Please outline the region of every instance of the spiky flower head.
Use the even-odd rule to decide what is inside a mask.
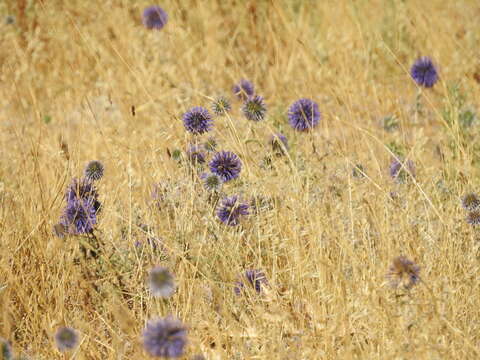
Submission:
[[[149,284],[150,290],[153,296],[157,297],[168,298],[174,293],[175,289],[174,277],[167,268],[161,267],[157,266],[159,267],[155,267],[150,271],[148,280]]]
[[[231,110],[231,106],[230,102],[227,98],[223,96],[219,96],[213,101],[212,106],[212,110],[214,114],[218,116],[222,116],[229,112]]]
[[[267,109],[263,97],[258,95],[254,95],[247,98],[244,103],[242,107],[242,111],[245,117],[249,120],[256,121],[260,121],[264,119]]]
[[[411,68],[410,73],[411,76],[415,81],[418,85],[428,88],[432,88],[438,79],[438,73],[436,68],[432,61],[429,57],[421,57],[415,61]]]
[[[225,183],[238,177],[241,171],[241,162],[239,158],[235,153],[228,151],[220,151],[214,155],[213,159],[209,162],[209,167],[212,173],[217,174]]]
[[[400,162],[397,158],[393,158],[390,165],[389,172],[391,177],[395,180],[399,182],[404,182],[409,175],[415,177],[416,169],[413,160],[401,161]]]
[[[13,359],[13,354],[10,343],[7,340],[0,337],[0,360],[9,360]]]
[[[72,182],[68,188],[66,194],[66,198],[67,202],[75,200],[84,200],[92,203],[94,208],[96,212],[99,212],[101,208],[101,204],[98,200],[98,193],[96,188],[92,181],[86,178],[82,178],[80,179],[74,178]]]
[[[144,347],[151,356],[169,358],[177,358],[182,356],[184,352],[184,348],[187,342],[187,329],[179,320],[169,317],[165,318],[159,318],[149,321],[143,332],[143,337]]]
[[[220,220],[225,224],[231,226],[235,226],[240,223],[241,217],[245,216],[249,214],[249,206],[239,200],[238,196],[234,195],[235,196],[227,197],[223,198],[217,210],[217,215]]]
[[[474,226],[480,225],[480,208],[479,210],[478,208],[474,210],[469,212],[466,219],[467,223],[468,223]]]
[[[204,142],[203,146],[207,152],[215,152],[217,147],[217,142],[215,138],[211,137]]]
[[[65,226],[68,230],[68,233],[76,235],[92,233],[97,221],[97,212],[92,202],[84,199],[73,199],[68,202],[61,219],[61,224]]]
[[[257,293],[262,292],[262,288],[267,285],[268,285],[268,281],[264,272],[260,270],[255,269],[251,270],[246,270],[244,275],[247,280],[249,285],[254,288]],[[240,295],[245,286],[244,281],[238,281],[234,290],[237,295]]]
[[[104,166],[100,161],[94,160],[88,163],[85,168],[84,173],[85,178],[89,180],[94,181],[98,180],[102,178],[104,174]]]
[[[216,174],[212,173],[203,173],[199,176],[203,181],[204,188],[208,191],[217,192],[221,189],[223,182],[220,176]]]
[[[145,8],[143,12],[142,18],[144,26],[149,29],[161,30],[166,24],[168,20],[168,14],[159,6],[150,6]]]
[[[245,79],[241,79],[238,83],[233,86],[233,92],[239,99],[244,101],[245,100],[249,97],[254,95],[254,85],[249,81]]]
[[[74,349],[78,345],[79,337],[76,330],[72,328],[68,327],[62,327],[57,330],[55,335],[55,339],[56,345],[59,351],[64,351]]]
[[[462,199],[462,206],[465,210],[472,211],[477,209],[480,205],[480,198],[474,193],[467,193]]]
[[[203,164],[206,162],[206,158],[205,153],[202,148],[201,146],[194,145],[190,145],[188,149],[187,150],[187,158],[195,165],[199,164]]]
[[[288,144],[288,140],[285,135],[284,135],[280,133],[276,133],[271,136],[271,137],[269,142],[272,148],[273,152],[278,155],[284,155],[285,153],[289,148]]]
[[[391,265],[387,274],[387,277],[392,287],[396,288],[400,286],[406,289],[412,288],[420,279],[419,275],[420,269],[415,263],[404,256],[399,256],[394,259],[392,265]]]
[[[288,116],[290,125],[297,131],[307,131],[317,126],[321,118],[321,114],[317,103],[309,99],[305,98],[301,98],[295,102],[291,105],[288,111]]]
[[[183,122],[186,130],[191,133],[195,135],[202,134],[207,132],[211,130],[213,126],[213,121],[210,114],[207,109],[199,106],[192,108],[186,112],[183,116]]]

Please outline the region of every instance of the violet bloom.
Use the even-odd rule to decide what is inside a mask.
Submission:
[[[95,225],[97,223],[96,210],[92,202],[88,200],[78,199],[74,199],[68,202],[61,219],[61,223],[68,229],[68,232],[75,235],[92,233]]]
[[[462,198],[462,206],[465,210],[472,211],[477,209],[480,205],[480,198],[474,193],[469,193]]]
[[[391,177],[395,180],[399,182],[404,182],[409,174],[414,177],[416,171],[415,166],[412,160],[403,161],[401,162],[394,157],[390,165],[389,172]]]
[[[240,223],[241,217],[245,216],[249,214],[249,206],[239,200],[238,196],[234,195],[235,196],[227,197],[223,198],[217,210],[217,215],[220,220],[225,224],[231,226],[235,226]]]
[[[85,168],[84,172],[85,178],[91,181],[95,181],[100,179],[103,177],[104,173],[104,166],[100,161],[94,160],[88,163]]]
[[[222,116],[231,111],[231,106],[230,102],[227,98],[223,96],[220,96],[214,100],[212,104],[212,110],[214,114],[218,116]]]
[[[290,107],[288,111],[288,116],[290,125],[297,131],[307,131],[317,126],[321,118],[321,114],[319,110],[318,104],[310,99],[302,98],[293,103]]]
[[[209,165],[211,172],[218,175],[225,183],[238,177],[241,171],[241,162],[239,158],[235,153],[228,151],[220,151],[214,155],[213,159],[210,161]]]
[[[428,88],[432,88],[438,79],[438,73],[432,61],[429,57],[421,57],[415,61],[411,68],[410,73],[411,76],[415,81],[418,85]]]
[[[420,279],[419,275],[420,269],[415,263],[404,256],[399,256],[393,260],[393,262],[389,269],[387,276],[390,282],[390,285],[395,288],[401,285],[406,289],[412,288]]]
[[[254,269],[255,270],[246,270],[245,274],[244,274],[250,286],[254,288],[257,293],[261,292],[264,286],[268,285],[268,282],[264,272],[263,271]],[[234,290],[237,295],[240,295],[245,286],[244,282],[238,281]]]
[[[192,145],[188,148],[187,153],[187,158],[194,164],[204,164],[206,161],[206,157],[205,153],[202,148],[202,147],[194,145]]]
[[[151,356],[169,358],[177,358],[182,356],[184,352],[184,348],[187,342],[187,331],[184,325],[180,321],[170,317],[165,318],[158,318],[154,320],[150,320],[143,332],[143,337],[144,347]]]
[[[62,327],[57,330],[55,336],[55,340],[58,350],[63,352],[64,351],[74,349],[78,344],[79,338],[77,333],[75,329],[68,327]]]
[[[146,8],[143,12],[142,18],[144,26],[148,29],[160,30],[164,27],[168,20],[168,15],[161,7],[157,6],[151,6]]]
[[[213,122],[210,114],[207,109],[198,106],[192,108],[183,115],[183,122],[186,130],[191,133],[195,135],[202,134],[207,132],[211,130],[213,126]]]
[[[233,87],[233,92],[240,100],[244,100],[248,98],[249,97],[254,95],[254,85],[249,81],[245,79],[241,79],[237,85],[236,83]]]

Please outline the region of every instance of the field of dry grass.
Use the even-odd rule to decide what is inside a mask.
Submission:
[[[144,28],[140,14],[151,2],[128,0],[8,0],[0,2],[0,336],[9,340],[15,353],[34,359],[147,359],[141,336],[147,320],[172,314],[189,327],[184,359],[201,354],[210,359],[480,359],[480,238],[477,229],[468,223],[460,200],[466,193],[479,190],[480,128],[476,112],[480,94],[479,27],[480,4],[475,1],[416,0],[406,1],[193,0],[161,2],[170,19],[160,32]],[[265,200],[235,228],[222,224],[192,165],[185,160],[185,150],[190,142],[213,135],[220,150],[232,150],[244,164],[239,178],[223,185],[223,194]],[[97,258],[81,252],[86,236],[56,237],[52,231],[65,205],[64,194],[72,179],[81,176],[86,162],[96,159],[105,164],[105,175],[97,184],[103,207],[94,233],[99,243]],[[216,118],[211,134],[193,137],[184,130],[181,116],[192,106],[210,107],[213,97],[224,94],[232,100],[233,109],[228,117]],[[269,108],[264,122],[246,120],[230,89],[241,78],[250,79]],[[288,125],[287,107],[302,96],[316,100],[323,115],[319,126],[309,133],[296,132]],[[386,275],[393,260],[402,254],[420,266],[420,281],[409,290],[389,286]],[[177,289],[170,299],[152,298],[145,279],[153,265],[167,266],[175,276]],[[420,89],[409,75],[410,66],[419,56],[430,56],[438,67],[440,78],[432,89]],[[263,269],[269,283],[260,294],[251,289],[237,297],[235,283],[247,269]],[[54,333],[60,326],[70,326],[78,330],[81,341],[75,350],[62,354],[55,348]],[[411,159],[416,165],[416,175],[401,183],[390,178],[389,167],[393,156]],[[272,157],[267,139],[279,130],[289,139],[288,156]],[[163,248],[139,253],[133,245],[149,236],[160,238]],[[161,207],[152,206],[151,190],[159,182],[165,190]],[[352,176],[356,164],[361,164],[367,176]],[[169,156],[181,150],[180,160]],[[3,20],[14,14],[14,21]]]

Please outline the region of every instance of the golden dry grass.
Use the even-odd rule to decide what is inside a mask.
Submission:
[[[0,181],[0,335],[12,341],[15,352],[36,359],[146,359],[140,336],[147,319],[174,313],[190,327],[186,359],[201,352],[209,359],[480,359],[479,239],[476,230],[466,223],[459,199],[467,191],[478,189],[478,126],[463,129],[459,123],[461,110],[447,87],[458,82],[467,105],[475,109],[479,100],[478,21],[480,6],[476,1],[345,1],[168,1],[160,3],[171,16],[168,25],[160,33],[145,30],[139,15],[148,2],[123,0],[47,1],[8,0],[0,4],[0,15],[16,14],[15,25],[0,24],[0,140],[1,144]],[[167,155],[167,150],[184,149],[191,140],[180,123],[183,112],[193,105],[209,106],[211,97],[221,93],[230,94],[232,84],[242,77],[252,80],[270,109],[267,121],[252,125],[239,114],[237,101],[230,119],[217,119],[214,133],[220,148],[235,151],[245,164],[239,181],[224,187],[227,194],[261,195],[275,200],[275,208],[250,217],[239,228],[226,228],[216,219],[197,180]],[[83,259],[77,238],[58,239],[51,233],[64,205],[64,192],[72,177],[81,175],[85,163],[93,158],[103,161],[107,171],[99,186],[103,208],[97,235],[104,242],[100,259]],[[319,103],[324,118],[313,135],[296,134],[287,126],[286,108],[299,97],[311,97]],[[403,253],[420,265],[422,282],[408,292],[387,287],[384,277],[393,258]],[[168,302],[149,297],[145,281],[149,269],[160,262],[175,273],[179,289]],[[441,79],[432,90],[419,92],[407,73],[412,62],[420,55],[430,55],[440,67]],[[271,285],[264,295],[235,296],[232,289],[240,273],[249,268],[264,269]],[[417,181],[398,185],[387,176],[393,143],[417,164]],[[133,243],[144,235],[139,224],[149,224],[168,250],[168,258],[135,255]],[[271,169],[261,167],[270,133],[280,128],[290,140],[290,156],[274,160]],[[75,352],[63,356],[54,348],[53,333],[64,324],[80,330],[82,342]],[[168,202],[161,211],[150,207],[150,189],[157,181],[168,184]],[[399,129],[388,133],[378,123],[389,114],[399,119]],[[352,178],[352,164],[364,165],[368,179]],[[449,123],[442,114],[448,110],[452,115]]]

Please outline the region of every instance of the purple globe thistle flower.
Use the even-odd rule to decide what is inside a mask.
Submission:
[[[210,114],[207,109],[198,106],[192,108],[183,115],[183,119],[184,125],[187,131],[195,135],[205,133],[211,130],[213,126],[213,122]]]
[[[150,290],[153,296],[158,297],[167,298],[171,296],[175,291],[175,287],[174,278],[167,268],[161,267],[155,267],[150,271],[148,280],[149,284]]]
[[[102,178],[104,174],[104,166],[100,161],[94,160],[89,162],[86,166],[84,171],[84,175],[87,180],[94,181],[98,180]]]
[[[480,225],[480,211],[479,209],[475,209],[475,210],[469,212],[466,219],[467,223],[468,223],[474,226]]]
[[[429,57],[421,57],[415,61],[411,68],[410,72],[411,76],[415,81],[418,85],[423,86],[427,88],[431,88],[437,82],[438,78],[438,73],[432,61]]]
[[[9,360],[13,359],[13,354],[10,343],[7,340],[0,337],[0,359],[5,360]]]
[[[231,109],[231,105],[229,100],[225,97],[224,96],[220,96],[213,101],[212,106],[212,110],[214,114],[218,116],[222,116],[229,112]]]
[[[92,233],[94,227],[97,222],[96,216],[97,212],[92,202],[88,200],[80,199],[74,199],[68,202],[61,220],[61,223],[68,229],[69,233],[76,235]]]
[[[271,136],[269,143],[271,146],[273,151],[278,155],[284,155],[285,153],[289,148],[288,143],[288,139],[283,134],[279,133],[276,133]]]
[[[161,7],[157,6],[151,6],[144,9],[142,18],[144,26],[148,29],[153,29],[160,30],[164,27],[168,20],[168,15]]]
[[[219,175],[212,173],[202,173],[199,177],[203,180],[204,188],[208,191],[217,192],[221,189],[223,182]]]
[[[404,256],[399,256],[393,260],[393,262],[388,271],[387,276],[389,280],[392,287],[396,288],[400,285],[407,289],[412,288],[420,279],[419,275],[420,269],[415,263]]]
[[[205,153],[201,147],[196,145],[192,145],[188,148],[187,153],[187,157],[192,163],[196,165],[199,164],[204,164],[206,161]]]
[[[474,193],[470,193],[465,195],[462,199],[462,206],[465,210],[472,211],[477,209],[480,205],[480,198]]]
[[[187,331],[184,325],[178,320],[168,317],[166,318],[160,318],[149,321],[143,333],[144,346],[146,350],[151,356],[169,358],[177,358],[182,356],[187,340]]]
[[[72,182],[67,190],[66,194],[66,198],[67,202],[77,199],[89,200],[92,199],[97,199],[98,193],[95,186],[92,181],[85,178],[80,179],[74,178]]]
[[[55,336],[55,340],[58,350],[63,352],[64,351],[74,349],[78,344],[79,338],[77,333],[75,329],[68,327],[62,327],[57,330]]]
[[[288,111],[288,116],[290,125],[296,130],[301,131],[306,131],[317,126],[321,118],[321,114],[317,103],[311,100],[306,98],[302,98],[293,103],[290,107]]]
[[[246,270],[245,274],[244,274],[248,282],[255,290],[258,293],[262,292],[262,288],[267,285],[268,285],[268,281],[263,271],[254,269],[255,270]],[[235,286],[234,290],[237,295],[240,295],[245,286],[244,282],[238,281]]]
[[[254,95],[254,85],[249,81],[245,79],[241,79],[237,85],[236,83],[233,87],[233,92],[235,96],[239,99],[244,101],[245,100],[249,97]]]
[[[399,182],[405,181],[408,175],[415,177],[416,170],[413,161],[409,160],[400,162],[398,159],[394,158],[392,161],[389,169],[390,175],[393,179]]]
[[[257,121],[257,122],[263,120],[265,116],[267,109],[263,97],[258,95],[254,95],[247,98],[244,103],[242,107],[242,111],[244,115],[248,120]]]
[[[232,152],[228,151],[222,151],[215,154],[213,158],[209,163],[209,167],[212,173],[217,174],[225,183],[238,177],[241,171],[241,162],[238,156]]]
[[[217,215],[220,220],[225,224],[231,226],[235,226],[239,224],[241,217],[249,214],[249,206],[238,199],[238,196],[234,195],[235,196],[227,197],[223,198],[220,205],[217,210]]]

